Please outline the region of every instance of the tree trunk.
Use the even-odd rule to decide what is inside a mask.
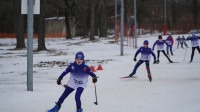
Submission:
[[[102,5],[100,13],[101,17],[100,15],[100,26],[99,24],[100,28],[99,27],[100,31],[99,29],[100,32],[100,35],[98,36],[102,37],[106,37],[107,35],[107,11],[106,7],[107,7],[105,3],[105,0],[102,0],[102,4],[100,5]]]
[[[90,41],[95,40],[94,36],[95,38],[95,4],[94,0],[90,0],[90,9],[91,13],[90,18],[90,26],[91,24],[90,29]]]
[[[65,7],[66,5],[65,12],[65,18],[66,28],[66,32],[67,34],[66,39],[71,39],[72,37],[71,36],[71,32],[69,18],[69,13],[68,9],[69,11],[69,6],[67,0],[65,0]]]
[[[46,50],[47,50],[45,44],[45,8],[46,0],[42,0],[41,2],[41,6],[42,6],[40,10],[39,21],[39,26],[38,31],[39,29],[38,34],[38,46],[37,51]]]
[[[198,14],[198,1],[197,0],[193,0],[193,18],[194,24],[197,24]]]
[[[87,15],[83,16],[83,38],[87,38],[88,36],[89,30],[88,28],[89,24],[88,26],[89,21],[88,23],[89,17],[90,19],[88,12],[90,12],[86,9],[84,9],[84,14],[85,14]]]
[[[21,0],[15,0],[15,5],[16,9],[15,7],[16,11],[16,24],[15,22],[16,27],[15,25],[16,31],[15,29],[16,37],[16,42],[17,40],[16,49],[18,49],[25,48],[26,46],[25,47],[24,34],[24,15],[21,15],[21,9],[20,11],[21,7],[20,9],[21,4]]]

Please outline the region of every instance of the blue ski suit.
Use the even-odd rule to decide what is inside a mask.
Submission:
[[[137,51],[134,58],[136,59],[136,58],[139,53],[141,53],[141,55],[140,59],[135,66],[133,70],[132,74],[135,74],[137,70],[137,69],[144,61],[146,63],[146,67],[147,71],[149,77],[151,77],[150,66],[149,67],[149,62],[151,58],[151,55],[153,55],[155,61],[156,59],[156,57],[154,53],[151,49],[152,48],[146,47],[147,48],[143,47],[140,47]],[[149,42],[147,41],[146,41],[147,43]]]

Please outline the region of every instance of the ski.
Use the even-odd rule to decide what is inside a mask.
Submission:
[[[123,76],[125,77],[120,77],[120,79],[131,78],[136,78],[136,76],[128,77],[130,76]]]

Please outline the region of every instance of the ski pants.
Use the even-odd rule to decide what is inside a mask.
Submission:
[[[199,46],[196,47],[192,47],[192,48],[191,60],[193,60],[195,49],[197,49],[200,54],[200,50]]]
[[[157,54],[157,60],[159,60],[160,54],[160,52],[164,52],[163,53],[169,61],[171,61],[169,57],[167,55],[164,50],[160,51],[158,49]]]
[[[177,46],[177,50],[179,48],[179,44],[181,43],[178,42]]]
[[[57,103],[61,105],[62,105],[63,101],[64,103],[65,98],[67,98],[69,94],[73,92],[75,89],[71,88],[67,86],[65,90],[59,99]],[[85,88],[80,87],[78,88],[77,88],[75,96],[76,104],[77,108],[81,108],[81,102],[80,98],[82,93],[84,89]]]
[[[149,60],[143,61],[144,60],[139,60],[135,66],[133,70],[132,74],[135,74],[137,70],[137,69],[144,61],[146,63],[146,67],[147,71],[149,77],[151,77],[150,68],[149,64]]]
[[[181,42],[181,46],[183,49],[183,44],[187,47],[188,47],[186,43],[184,41],[182,44]]]
[[[172,56],[173,55],[172,46],[173,45],[167,45],[167,54],[169,54],[169,48]]]

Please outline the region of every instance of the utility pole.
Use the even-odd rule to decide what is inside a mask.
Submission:
[[[166,0],[164,0],[164,21],[163,32],[165,36],[166,34],[166,25],[167,21],[166,23],[167,15],[167,8],[166,4],[167,6]]]
[[[27,91],[33,91],[33,19],[34,1],[36,0],[29,0],[27,1],[28,3],[28,9],[27,24],[28,33],[27,44]]]
[[[121,56],[125,55],[123,53],[123,45],[124,31],[124,0],[121,0]]]
[[[134,29],[136,30],[134,30],[135,44],[135,48],[137,48],[137,21],[136,8],[136,0],[134,0]]]

